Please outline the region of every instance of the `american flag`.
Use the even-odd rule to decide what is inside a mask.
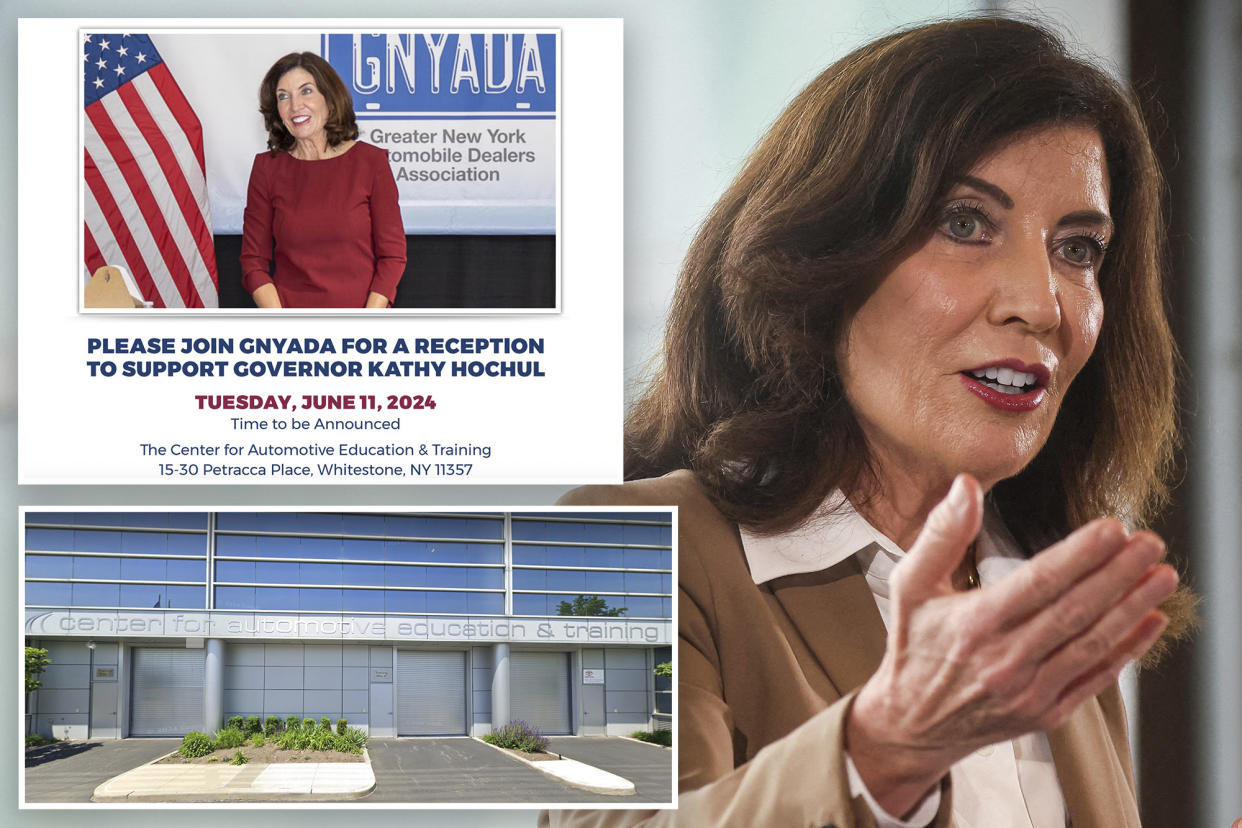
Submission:
[[[146,298],[157,307],[218,307],[217,274],[211,231],[201,124],[147,34],[82,34],[84,73],[84,257],[89,273],[107,264],[126,266]]]

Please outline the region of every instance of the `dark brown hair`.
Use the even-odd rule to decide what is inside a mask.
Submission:
[[[264,77],[259,90],[259,110],[263,117],[268,136],[267,145],[272,152],[289,151],[294,145],[294,138],[286,129],[279,115],[276,96],[278,81],[293,68],[303,68],[311,75],[320,93],[324,95],[329,107],[329,114],[325,128],[328,145],[334,147],[345,141],[356,139],[358,134],[352,98],[343,81],[327,61],[312,52],[286,54],[270,68]]]
[[[1040,26],[1004,18],[977,18],[926,25],[880,38],[835,63],[807,86],[780,116],[702,225],[684,262],[666,329],[663,363],[627,420],[626,472],[632,478],[691,468],[727,516],[759,531],[782,530],[803,521],[834,487],[866,497],[876,486],[862,431],[844,395],[834,353],[856,311],[909,247],[930,232],[936,209],[951,185],[982,157],[1024,132],[1050,125],[1084,125],[1099,130],[1107,158],[1115,232],[1098,279],[1106,315],[1094,352],[1067,394],[1045,449],[1020,473],[994,487],[990,497],[1027,550],[1038,550],[1096,516],[1115,515],[1141,526],[1163,501],[1175,437],[1175,352],[1162,301],[1162,181],[1142,118],[1129,92],[1105,72],[1070,54],[1059,38]]]

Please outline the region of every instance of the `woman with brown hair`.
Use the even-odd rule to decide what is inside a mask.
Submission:
[[[1163,310],[1161,180],[1141,117],[1127,91],[1039,26],[987,17],[906,30],[861,47],[814,79],[775,123],[699,231],[683,267],[666,334],[663,365],[627,422],[627,485],[577,489],[564,502],[679,505],[678,810],[646,814],[568,812],[548,815],[554,823],[673,822],[689,825],[779,825],[1138,826],[1138,816],[1117,674],[1189,615],[1172,597],[1178,584],[1159,537],[1141,529],[1161,503],[1174,440],[1174,348]]]
[[[393,300],[406,263],[406,245],[396,186],[385,150],[359,141],[352,99],[344,84],[328,62],[309,51],[282,56],[267,72],[260,87],[260,108],[268,134],[268,151],[256,156],[250,178],[243,224],[241,262],[243,285],[259,307],[386,308]]]

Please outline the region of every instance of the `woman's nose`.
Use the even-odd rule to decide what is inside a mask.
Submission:
[[[1053,267],[1049,253],[1041,238],[1031,238],[1023,240],[1012,248],[1009,255],[997,262],[996,283],[989,312],[990,321],[998,325],[1020,325],[1035,333],[1043,333],[1057,328],[1062,320],[1058,286],[1058,275]]]

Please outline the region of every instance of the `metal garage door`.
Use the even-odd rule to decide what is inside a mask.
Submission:
[[[512,652],[510,661],[511,719],[524,721],[546,734],[572,734],[570,710],[569,654],[561,652]]]
[[[192,730],[201,730],[204,726],[204,649],[175,649],[133,648],[130,736],[182,736]]]
[[[462,735],[467,732],[466,717],[466,653],[462,651],[397,651],[397,732],[399,736],[412,735]]]

